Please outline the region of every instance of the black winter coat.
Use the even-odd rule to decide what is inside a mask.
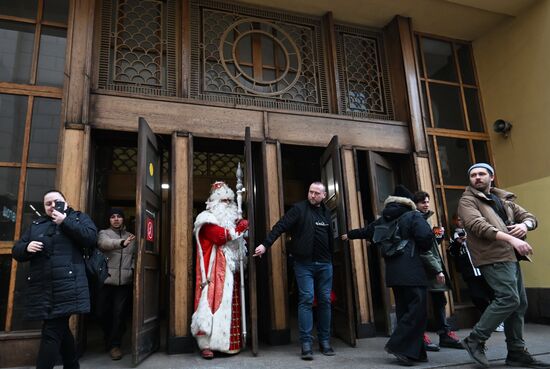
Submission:
[[[34,221],[21,238],[13,247],[12,254],[13,258],[19,262],[30,262],[29,272],[25,289],[25,317],[29,320],[37,320],[50,319],[73,314],[86,313],[90,312],[90,302],[88,285],[83,256],[83,251],[95,247],[97,236],[97,229],[92,220],[86,214],[67,208],[67,216],[61,224],[57,226],[48,216],[43,216]],[[41,252],[29,253],[26,249],[31,240],[43,242],[44,248]]]
[[[311,260],[313,253],[315,230],[314,219],[311,205],[308,200],[304,200],[295,204],[273,227],[271,231],[267,236],[263,246],[270,247],[281,234],[286,232],[290,232],[292,239],[292,246],[289,252],[293,255],[295,259],[306,261]],[[330,211],[323,202],[320,204],[325,220],[329,225],[328,239],[329,251],[332,259],[334,244],[332,238],[333,232]]]
[[[386,221],[390,221],[404,215],[399,221],[399,226],[402,238],[408,238],[409,240],[402,254],[389,258],[385,258],[386,287],[400,286],[428,286],[428,281],[423,263],[420,257],[420,252],[429,250],[434,242],[434,236],[432,230],[420,212],[415,210],[416,206],[412,200],[403,197],[391,196],[385,200],[385,207],[382,212],[382,216]],[[371,240],[374,233],[374,227],[383,221],[381,217],[365,228],[361,229],[352,230],[347,233],[349,239],[355,239],[362,238]]]

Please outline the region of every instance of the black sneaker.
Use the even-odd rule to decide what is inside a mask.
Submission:
[[[543,362],[536,359],[525,349],[521,351],[509,351],[505,361],[506,364],[510,366],[520,367],[539,368],[550,368],[550,363]]]
[[[455,332],[451,331],[445,333],[440,335],[439,346],[442,347],[450,348],[463,349],[463,347],[458,337]]]
[[[462,342],[462,346],[467,351],[471,358],[484,368],[489,368],[489,362],[487,359],[485,354],[486,348],[484,343],[474,340],[467,336]]]
[[[303,360],[309,360],[307,361],[313,360],[313,355],[312,346],[310,342],[306,342],[308,343],[302,343],[301,358]]]
[[[404,366],[414,366],[415,364],[412,359],[411,359],[404,355],[393,351],[387,346],[384,348],[387,353],[391,354],[396,357],[397,360],[399,365]]]
[[[335,353],[329,342],[319,342],[319,347],[320,351],[323,355],[330,356],[334,356],[335,354]]]

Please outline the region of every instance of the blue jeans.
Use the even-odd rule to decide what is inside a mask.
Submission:
[[[318,312],[317,326],[318,338],[319,342],[328,342],[330,339],[331,315],[331,305],[330,296],[332,287],[333,269],[332,263],[306,262],[294,261],[294,270],[298,288],[299,299],[298,306],[298,323],[301,343],[312,343],[313,318],[312,307],[315,295],[317,302],[317,314]]]

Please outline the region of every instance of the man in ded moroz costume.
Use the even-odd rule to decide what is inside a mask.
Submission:
[[[232,354],[239,352],[243,345],[241,334],[242,327],[241,304],[240,287],[239,259],[245,252],[244,232],[248,229],[248,221],[241,218],[238,208],[234,200],[236,195],[225,182],[216,182],[212,185],[210,195],[206,203],[206,210],[198,215],[194,224],[194,234],[197,242],[195,312],[192,317],[191,332],[196,339],[201,352],[201,356],[210,360],[214,355],[214,351]]]

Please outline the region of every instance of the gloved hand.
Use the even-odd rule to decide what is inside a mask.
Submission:
[[[242,219],[240,220],[239,220],[235,229],[235,230],[237,233],[241,233],[248,229],[248,222],[246,219]]]

